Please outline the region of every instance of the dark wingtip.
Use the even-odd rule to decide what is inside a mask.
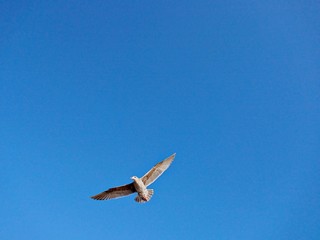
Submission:
[[[95,197],[97,196],[91,196],[90,198],[94,200],[100,200],[102,199]]]

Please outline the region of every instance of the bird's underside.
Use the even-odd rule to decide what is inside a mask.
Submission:
[[[134,181],[132,183],[116,187],[111,188],[105,191],[91,197],[92,199],[97,200],[105,200],[119,198],[127,196],[136,192],[139,193],[135,199],[136,202],[143,203],[149,201],[154,193],[153,189],[147,189],[148,186],[152,184],[155,180],[161,176],[164,171],[166,171],[171,164],[175,157],[175,153],[169,157],[161,162],[157,164],[142,177],[141,178],[135,177],[130,178]]]

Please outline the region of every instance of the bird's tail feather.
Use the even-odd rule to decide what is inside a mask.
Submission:
[[[143,203],[150,201],[150,200],[154,193],[154,190],[152,189],[147,189],[147,194],[143,196],[137,195],[137,197],[135,199],[136,202]]]

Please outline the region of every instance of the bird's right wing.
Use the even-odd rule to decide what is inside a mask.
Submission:
[[[163,172],[167,170],[167,169],[171,164],[174,159],[176,154],[175,153],[169,157],[161,162],[160,162],[157,164],[148,172],[141,178],[145,186],[149,186],[151,184],[159,177],[163,174]]]
[[[111,188],[105,191],[91,197],[92,199],[99,200],[106,200],[110,199],[123,197],[131,194],[135,192],[136,192],[133,183],[131,183],[129,184],[117,187]]]

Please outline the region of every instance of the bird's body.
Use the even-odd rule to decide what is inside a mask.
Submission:
[[[135,176],[134,175],[131,179],[134,181],[133,184],[138,195],[135,199],[138,202],[145,202],[150,200],[154,192],[153,189],[147,189],[147,188],[141,179]]]
[[[133,182],[129,184],[117,187],[111,188],[101,193],[91,197],[92,199],[99,200],[104,200],[122,197],[129,195],[135,192],[139,193],[138,194],[135,199],[136,202],[143,203],[149,201],[154,193],[154,189],[147,189],[147,187],[153,183],[171,164],[176,154],[171,155],[171,156],[155,165],[150,171],[146,173],[143,177],[139,178],[135,176],[132,177]]]

